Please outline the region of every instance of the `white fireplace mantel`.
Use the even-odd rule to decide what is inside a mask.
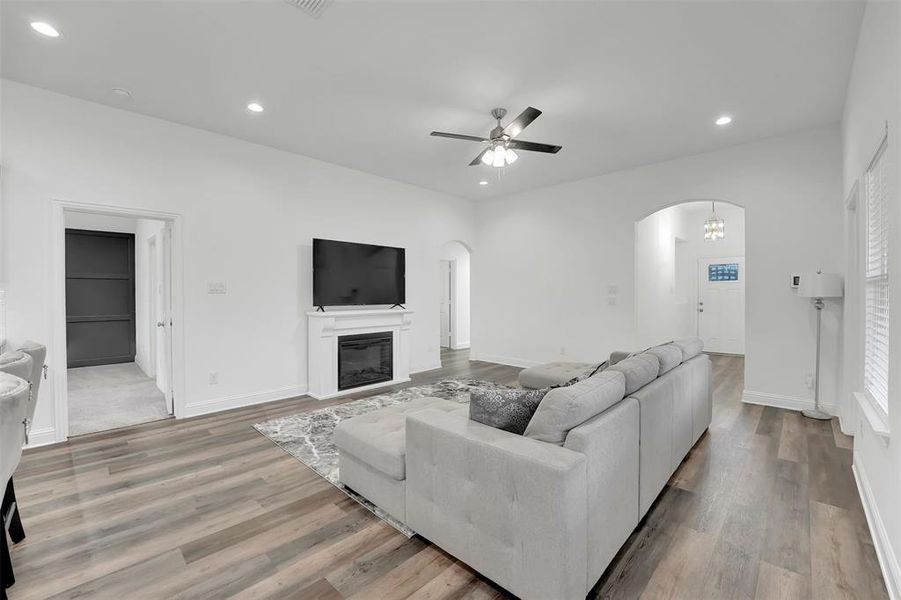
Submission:
[[[406,309],[362,309],[356,310],[310,311],[306,313],[308,320],[308,394],[317,399],[326,399],[410,381],[410,363],[411,359],[410,332],[413,311]],[[393,379],[389,381],[338,391],[338,338],[341,336],[391,331],[393,350]]]

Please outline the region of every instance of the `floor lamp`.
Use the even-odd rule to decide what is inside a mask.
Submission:
[[[842,275],[818,271],[814,273],[806,273],[801,276],[798,293],[800,297],[815,299],[814,305],[816,309],[816,357],[814,397],[814,408],[801,411],[803,415],[809,418],[824,420],[831,419],[831,415],[821,410],[819,404],[819,395],[820,383],[819,378],[820,366],[821,320],[822,309],[825,307],[824,298],[839,298],[843,296],[843,286]]]

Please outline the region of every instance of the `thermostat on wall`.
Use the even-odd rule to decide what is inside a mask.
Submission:
[[[791,287],[794,288],[798,288],[800,284],[801,275],[799,274],[792,274],[791,277]]]

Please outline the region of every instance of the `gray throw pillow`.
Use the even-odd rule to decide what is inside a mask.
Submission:
[[[522,435],[544,396],[548,393],[549,388],[537,390],[525,389],[495,389],[475,390],[471,392],[470,411],[469,415],[471,420],[499,429]]]

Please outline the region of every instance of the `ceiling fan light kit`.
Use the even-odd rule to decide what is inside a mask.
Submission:
[[[542,113],[533,107],[528,107],[515,119],[505,127],[501,125],[501,121],[508,112],[503,108],[496,108],[491,111],[491,115],[497,122],[496,127],[492,130],[487,138],[462,134],[458,134],[435,131],[431,132],[432,136],[468,141],[487,142],[488,146],[468,164],[472,166],[483,164],[497,168],[501,168],[514,163],[519,157],[515,150],[521,150],[555,154],[561,150],[562,146],[529,142],[514,138]]]

